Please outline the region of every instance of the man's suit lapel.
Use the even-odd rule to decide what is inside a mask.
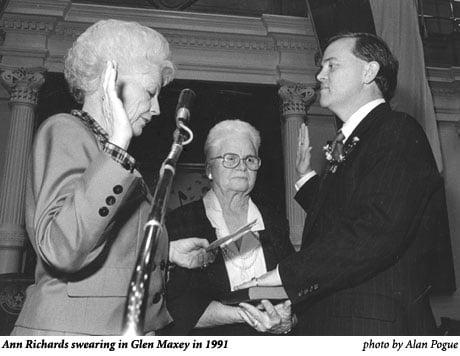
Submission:
[[[342,173],[342,168],[346,170],[346,167],[339,167],[335,173],[330,172],[326,170],[319,183],[319,191],[316,202],[313,207],[310,216],[307,216],[302,239],[302,246],[306,241],[307,237],[323,205],[330,190],[331,185],[341,181],[340,177]],[[375,108],[364,118],[347,139],[345,146],[350,143],[353,138],[357,137],[361,140],[362,137],[368,136],[376,133],[375,128],[370,131],[369,130],[379,123],[379,119],[392,109],[390,108],[389,103],[383,103]],[[346,158],[348,162],[353,159],[353,155],[361,149],[359,143],[354,149],[350,156]]]

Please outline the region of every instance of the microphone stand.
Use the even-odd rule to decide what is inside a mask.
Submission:
[[[134,336],[143,335],[145,312],[152,266],[153,261],[151,257],[152,252],[156,250],[160,234],[163,228],[163,223],[171,188],[177,162],[184,146],[192,141],[193,137],[193,133],[182,121],[178,120],[176,129],[173,135],[174,140],[169,154],[161,166],[159,179],[155,189],[151,211],[147,222],[144,227],[145,231],[144,238],[138,256],[129,287],[123,322],[123,335],[128,336]]]

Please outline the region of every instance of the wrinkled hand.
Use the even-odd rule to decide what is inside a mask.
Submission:
[[[275,334],[285,334],[291,331],[296,322],[296,318],[292,314],[291,308],[292,302],[288,300],[275,306],[267,300],[262,300],[260,305],[256,307],[250,304],[244,303],[240,303],[240,307],[243,312],[241,315],[246,322],[256,330],[259,332],[263,332]]]
[[[133,135],[132,127],[122,101],[118,96],[116,88],[117,70],[117,65],[115,61],[108,61],[103,76],[103,84],[102,105],[103,119],[105,122],[105,126],[108,132],[110,142],[124,149],[127,149]]]
[[[309,133],[308,126],[303,122],[299,130],[298,143],[298,147],[296,157],[296,170],[299,176],[302,176],[311,172],[312,172],[311,163],[310,164],[311,158],[311,150],[309,138]]]
[[[197,238],[187,238],[170,242],[169,257],[170,262],[174,263],[182,267],[190,269],[202,267],[206,267],[208,264],[213,262],[216,256],[213,252],[206,252],[205,249],[210,243],[205,239]]]

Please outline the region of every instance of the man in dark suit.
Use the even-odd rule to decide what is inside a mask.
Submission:
[[[305,335],[436,335],[436,326],[428,299],[427,259],[435,237],[417,233],[423,214],[435,192],[440,188],[441,180],[427,138],[418,123],[407,114],[393,111],[388,103],[396,89],[398,63],[385,43],[379,37],[369,34],[353,33],[334,37],[328,42],[317,78],[321,85],[320,105],[330,109],[344,124],[333,143],[326,147],[326,158],[330,161],[322,178],[310,168],[310,152],[307,127],[303,124],[300,133],[297,169],[301,176],[296,199],[307,212],[301,250],[280,262],[276,269],[252,281],[251,285],[283,285],[296,308],[299,319],[299,333]]]

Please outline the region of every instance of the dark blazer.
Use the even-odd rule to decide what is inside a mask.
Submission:
[[[378,106],[361,122],[348,139],[347,143],[358,137],[359,141],[335,173],[329,172],[323,177],[316,176],[305,184],[297,194],[296,199],[307,213],[302,242],[301,251],[280,262],[280,276],[291,300],[298,304],[299,332],[304,335],[435,335],[436,328],[427,295],[430,288],[427,271],[428,263],[427,258],[433,245],[434,236],[417,234],[422,216],[435,192],[441,188],[441,180],[428,142],[422,129],[415,120],[406,114],[393,111],[387,103]]]
[[[252,335],[259,334],[253,328],[243,324],[228,325],[212,328],[193,329],[201,316],[211,301],[218,300],[230,292],[230,284],[222,254],[219,250],[216,260],[205,269],[189,270],[177,267],[171,270],[167,286],[166,301],[168,310],[174,320],[166,332],[172,335]],[[198,237],[205,238],[210,242],[216,240],[215,230],[207,219],[203,202],[199,200],[176,209],[167,216],[166,223],[170,240],[174,240],[186,237]],[[275,268],[278,261],[294,252],[289,239],[289,231],[287,221],[272,210],[258,204],[259,209],[264,220],[265,230],[260,232],[260,240],[264,253],[267,270]]]
[[[64,333],[71,334],[120,335],[128,287],[135,264],[139,247],[144,235],[143,227],[148,218],[152,198],[138,172],[131,173],[102,151],[102,146],[91,131],[79,119],[68,114],[57,114],[45,121],[37,132],[30,160],[30,168],[26,188],[26,227],[32,245],[37,255],[37,265],[35,271],[35,283],[28,288],[25,303],[18,318],[13,334],[39,335]],[[166,272],[164,268],[154,268],[151,275],[146,313],[145,332],[163,328],[171,319],[165,308],[163,295]],[[165,265],[168,257],[168,238],[164,235],[159,238],[158,247],[152,256],[155,266]]]

